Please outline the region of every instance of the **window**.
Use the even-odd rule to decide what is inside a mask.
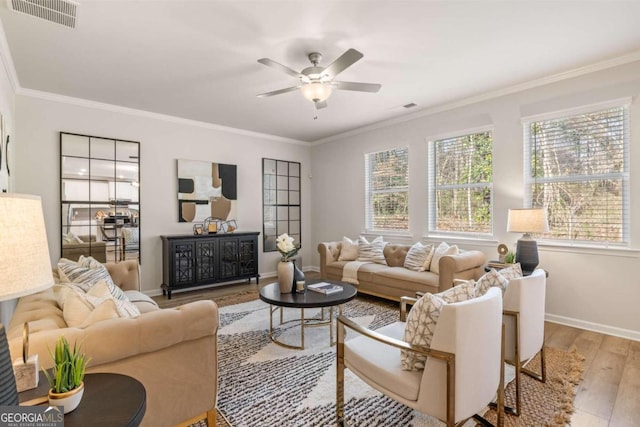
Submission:
[[[408,148],[404,147],[373,153],[369,153],[365,155],[366,228],[370,230],[408,230],[409,226],[408,219],[408,208],[409,202],[408,193],[409,185],[408,162]]]
[[[525,168],[526,200],[532,207],[544,207],[547,211],[550,231],[545,237],[552,239],[619,244],[627,244],[629,231],[628,136],[628,107],[618,106],[587,113],[536,121],[525,121]]]
[[[492,232],[492,133],[487,131],[433,141],[430,145],[431,157],[429,196],[429,232],[446,232],[488,234]]]

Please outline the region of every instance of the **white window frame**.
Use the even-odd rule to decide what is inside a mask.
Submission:
[[[491,166],[492,170],[492,180],[488,183],[460,184],[436,188],[436,182],[435,178],[436,170],[436,157],[435,153],[436,143],[441,140],[455,138],[459,138],[480,133],[490,132],[492,139],[492,158],[493,160],[494,143],[493,139],[494,133],[494,125],[488,125],[449,133],[432,136],[427,138],[428,150],[428,190],[427,201],[428,225],[427,236],[431,237],[438,236],[446,236],[463,238],[466,237],[474,239],[485,239],[493,237],[494,223],[494,214],[493,161]],[[456,189],[479,188],[485,188],[489,188],[491,194],[490,211],[491,220],[490,231],[486,232],[477,232],[441,230],[436,229],[437,219],[436,192],[439,189]]]
[[[407,173],[409,176],[409,159],[410,151],[408,146],[400,146],[367,153],[364,154],[365,166],[365,228],[366,232],[385,232],[385,234],[401,234],[409,231],[409,218],[407,213],[407,227],[403,229],[383,228],[373,228],[373,194],[390,193],[406,193],[409,198],[409,177],[408,180],[407,185],[404,189],[392,188],[375,191],[371,189],[371,166],[370,157],[377,154],[401,149],[405,149],[407,153],[406,159],[407,163]]]
[[[524,154],[523,158],[524,188],[524,208],[532,207],[533,198],[532,189],[534,185],[547,182],[575,182],[601,178],[612,178],[621,179],[623,196],[622,229],[622,242],[613,242],[602,240],[578,240],[554,238],[547,235],[535,238],[540,242],[549,244],[607,248],[611,247],[626,248],[630,246],[630,123],[630,110],[631,98],[622,98],[609,101],[586,105],[579,107],[531,116],[523,117],[521,121],[523,128],[523,142]],[[569,176],[533,178],[531,169],[532,153],[531,146],[533,142],[530,135],[530,127],[531,123],[565,118],[603,111],[613,108],[623,108],[624,132],[623,143],[624,171],[619,173],[611,173],[604,175],[583,175],[577,176],[573,179]]]

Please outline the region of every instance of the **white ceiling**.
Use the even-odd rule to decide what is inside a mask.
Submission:
[[[563,72],[639,51],[640,47],[640,1],[325,1],[154,1],[80,0],[78,24],[74,30],[8,10],[5,1],[0,6],[0,16],[14,63],[20,87],[305,141],[316,141],[380,121]],[[376,94],[334,90],[327,108],[316,113],[312,104],[296,91],[269,98],[256,98],[257,94],[296,85],[295,78],[257,63],[258,58],[268,57],[299,71],[310,65],[306,56],[314,50],[323,53],[325,67],[350,47],[363,52],[365,57],[341,74],[338,80],[382,83],[382,90]],[[419,107],[407,110],[400,106],[414,101]]]

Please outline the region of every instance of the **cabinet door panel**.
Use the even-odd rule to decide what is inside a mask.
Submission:
[[[216,279],[217,268],[216,267],[216,240],[207,240],[205,241],[196,241],[196,257],[197,261],[196,266],[196,280],[199,282],[203,281],[210,282]]]
[[[194,265],[195,259],[194,246],[193,242],[181,243],[176,242],[172,244],[172,253],[174,254],[173,273],[173,277],[175,285],[185,285],[194,283]]]
[[[238,238],[223,238],[219,240],[220,258],[220,279],[224,279],[238,276]]]
[[[248,275],[257,274],[258,267],[257,264],[257,238],[247,238],[245,239],[240,239],[239,244],[239,275]]]

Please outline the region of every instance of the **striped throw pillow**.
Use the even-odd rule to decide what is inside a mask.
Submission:
[[[383,250],[386,243],[381,236],[376,237],[372,242],[368,242],[364,236],[360,236],[358,241],[359,251],[358,261],[365,261],[377,263],[386,265],[386,260],[384,256]]]
[[[433,246],[431,245],[424,245],[420,242],[417,242],[410,248],[406,255],[404,263],[404,267],[410,270],[415,271],[424,271],[423,267],[430,253]]]

